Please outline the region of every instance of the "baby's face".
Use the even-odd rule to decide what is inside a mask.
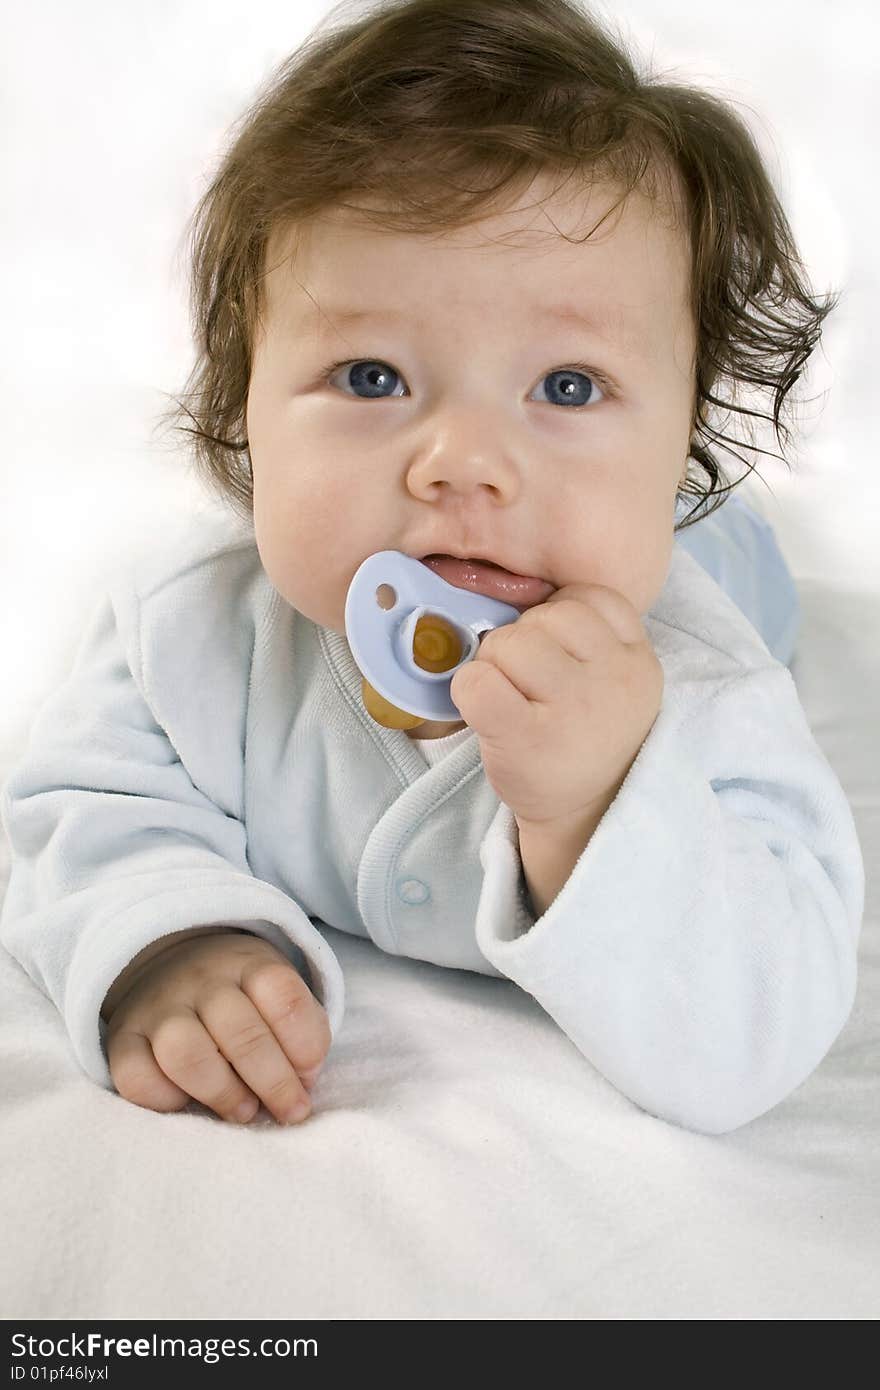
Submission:
[[[266,573],[279,592],[307,618],[343,634],[346,592],[357,567],[372,553],[392,548],[418,558],[439,552],[483,557],[556,586],[596,583],[617,589],[644,615],[663,587],[671,553],[676,489],[685,472],[693,413],[695,332],[687,305],[688,255],[683,234],[637,193],[582,245],[561,239],[541,209],[522,209],[552,186],[540,178],[512,210],[451,234],[393,233],[372,228],[347,209],[328,211],[310,225],[293,262],[291,240],[278,235],[268,245],[265,324],[256,342],[247,411],[257,545]],[[616,200],[608,185],[573,191],[570,184],[544,206],[554,224],[571,237],[584,235]]]

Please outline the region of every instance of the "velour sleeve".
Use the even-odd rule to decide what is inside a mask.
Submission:
[[[136,680],[120,621],[120,608],[111,593],[102,599],[87,626],[70,674],[41,707],[31,728],[25,752],[2,787],[0,814],[11,849],[11,874],[0,917],[0,941],[62,1013],[78,1063],[98,1085],[114,1090],[107,1062],[101,1004],[114,979],[148,945],[167,934],[209,924],[242,926],[276,945],[300,971],[326,1009],[334,1037],[341,1024],[345,1004],[340,963],[301,907],[279,888],[256,878],[248,867],[245,826],[196,787]],[[243,758],[237,744],[228,757]]]
[[[789,671],[779,664],[722,681],[707,699],[667,699],[616,797],[553,902],[537,921],[529,914],[513,814],[502,804],[480,848],[485,877],[476,920],[477,941],[487,960],[536,999],[598,1071],[639,1107],[673,1124],[710,1135],[733,1131],[774,1107],[806,1079],[826,1055],[851,1012],[857,981],[857,949],[864,905],[864,865],[852,813],[836,776],[813,738]]]

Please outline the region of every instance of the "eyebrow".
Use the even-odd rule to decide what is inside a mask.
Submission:
[[[639,338],[633,333],[625,331],[613,315],[601,312],[592,314],[581,312],[568,305],[540,305],[532,307],[531,312],[533,316],[545,322],[556,322],[569,323],[596,335],[631,355],[637,355]],[[410,318],[409,314],[386,307],[372,309],[350,309],[319,306],[313,302],[305,311],[304,317],[309,321],[329,319],[333,325],[352,324],[368,319],[379,321],[400,322]]]

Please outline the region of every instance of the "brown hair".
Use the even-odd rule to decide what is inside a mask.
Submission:
[[[327,26],[336,9],[272,75],[250,110],[232,127],[232,139],[190,222],[191,310],[197,357],[182,401],[161,416],[188,434],[198,475],[248,518],[254,504],[245,417],[255,330],[262,315],[266,244],[275,228],[294,227],[329,206],[355,207],[379,226],[396,230],[452,230],[477,220],[543,171],[608,177],[624,191],[617,207],[636,186],[657,200],[656,171],[673,175],[691,247],[690,300],[696,330],[695,389],[690,454],[709,480],[686,478],[678,493],[700,499],[676,529],[714,511],[741,480],[730,483],[710,450],[717,442],[754,470],[731,446],[744,443],[711,423],[712,410],[735,411],[749,434],[752,420],[770,420],[783,449],[792,435],[780,415],[838,295],[813,299],[791,231],[751,133],[729,105],[701,90],[638,75],[618,35],[616,41],[574,0],[378,0],[345,25]],[[772,416],[739,403],[741,389],[773,390]],[[347,202],[352,194],[381,199],[381,212]]]

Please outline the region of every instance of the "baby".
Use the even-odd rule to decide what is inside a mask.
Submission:
[[[512,980],[534,996],[594,1066],[638,1106],[671,1123],[710,1134],[729,1131],[774,1107],[817,1067],[846,1021],[853,1001],[865,877],[851,811],[801,709],[767,588],[793,614],[790,580],[768,529],[731,495],[712,446],[740,442],[712,424],[715,406],[735,412],[738,387],[772,388],[774,426],[831,306],[811,298],[787,223],[747,129],[722,102],[697,90],[642,79],[616,41],[567,0],[402,0],[314,37],[286,63],[242,124],[197,212],[192,291],[200,351],[188,415],[200,472],[227,501],[236,525],[207,526],[120,572],[86,632],[71,676],[38,713],[27,751],[4,787],[2,811],[14,858],[1,939],[61,1010],[83,1069],[132,1103],[165,1112],[197,1100],[228,1121],[248,1122],[262,1103],[279,1124],[301,1120],[343,1014],[342,972],[320,929],[324,924],[371,939],[383,950]],[[392,730],[371,719],[345,632],[345,595],[363,559],[383,549],[440,561],[447,582],[481,592],[490,561],[522,616],[488,635],[450,684],[460,720]],[[714,572],[675,541],[696,521],[722,539]],[[735,575],[720,557],[746,516],[756,544]]]

